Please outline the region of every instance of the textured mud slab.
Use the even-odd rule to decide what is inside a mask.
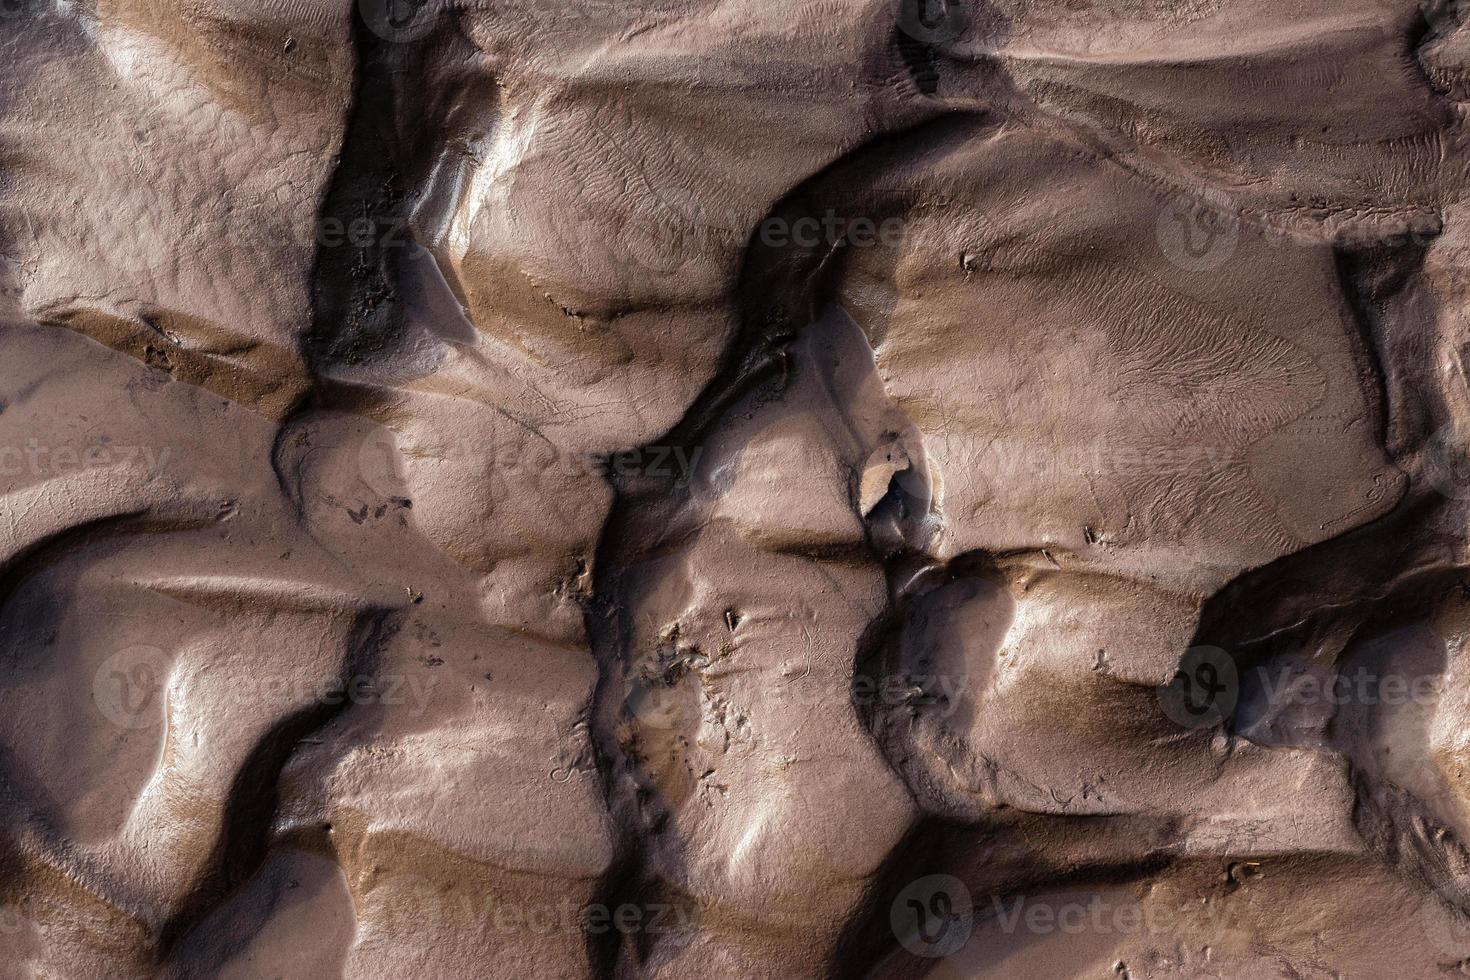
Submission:
[[[352,978],[1427,978],[1470,974],[1470,300],[1469,11],[1448,0],[254,0],[0,0],[0,978]]]

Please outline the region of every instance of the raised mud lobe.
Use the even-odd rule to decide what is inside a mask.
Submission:
[[[1470,971],[1465,540],[1470,414],[1465,133],[1467,39],[1462,3],[956,0],[765,5],[672,0],[192,3],[0,3],[0,477],[0,958],[18,976],[317,977],[1430,977]]]

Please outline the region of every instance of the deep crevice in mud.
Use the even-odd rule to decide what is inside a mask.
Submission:
[[[594,564],[596,597],[586,605],[585,618],[601,674],[594,707],[594,731],[608,800],[630,844],[615,873],[609,875],[599,900],[609,905],[651,898],[687,900],[647,873],[647,848],[666,818],[655,790],[640,778],[636,741],[625,744],[626,667],[631,628],[621,616],[624,573],[642,558],[659,553],[698,530],[696,517],[682,512],[689,490],[673,480],[640,475],[614,477],[615,500],[602,529]],[[843,242],[826,240],[810,247],[766,245],[756,232],[747,247],[739,284],[740,322],[719,370],[660,444],[688,449],[702,444],[730,410],[751,408],[780,397],[790,376],[786,349],[806,326],[816,321],[839,265]],[[901,152],[908,141],[930,129],[973,126],[976,113],[931,114],[907,130],[878,137],[825,168],[783,199],[767,218],[791,225],[803,217],[820,215],[821,209],[840,201],[824,187],[871,157]],[[642,944],[619,952],[606,942],[598,946],[600,975],[617,974],[623,954],[639,960],[651,953],[646,936]]]
[[[601,674],[594,704],[594,731],[609,806],[623,828],[629,849],[597,900],[611,906],[626,901],[684,899],[648,873],[647,849],[665,819],[656,790],[640,777],[636,740],[627,738],[625,706],[629,693],[625,677],[631,628],[619,613],[626,607],[624,573],[645,558],[698,531],[697,516],[685,513],[689,487],[675,478],[613,474],[615,498],[599,539],[594,564],[594,597],[584,608],[584,618]],[[780,397],[790,376],[786,349],[820,314],[845,243],[821,240],[810,246],[767,244],[758,231],[771,219],[788,225],[839,203],[838,197],[823,188],[871,157],[900,152],[909,140],[930,128],[972,124],[974,115],[966,113],[931,117],[909,129],[875,138],[814,175],[783,199],[752,236],[747,247],[738,286],[740,319],[721,366],[672,430],[658,442],[665,447],[694,448],[709,437],[729,411],[749,409]],[[600,975],[616,975],[621,961],[608,943],[596,947],[600,955],[615,958],[598,963]],[[646,936],[641,947],[630,946],[624,953],[638,960],[651,953]]]
[[[920,93],[930,96],[938,91],[939,77],[936,54],[932,46],[913,37],[896,27],[892,36],[892,42]]]
[[[227,792],[222,827],[204,871],[180,906],[181,911],[163,924],[159,931],[158,960],[164,961],[182,939],[261,869],[269,853],[272,825],[276,817],[280,775],[303,740],[328,725],[352,707],[352,701],[345,698],[336,703],[318,703],[305,707],[280,720],[263,736],[239,768]],[[379,610],[362,616],[350,636],[339,674],[345,690],[356,677],[374,676],[381,651],[395,630],[392,613]]]
[[[1383,351],[1407,352],[1408,359],[1394,358],[1390,363],[1421,364],[1431,357],[1433,316],[1405,316],[1406,308],[1420,301],[1413,284],[1425,260],[1428,244],[1417,242],[1403,245],[1383,244],[1362,248],[1334,248],[1334,265],[1357,332],[1352,346],[1380,442],[1392,456],[1402,454],[1411,433],[1421,433],[1428,417],[1437,416],[1439,407],[1424,404],[1434,387],[1421,384],[1421,379],[1403,379],[1395,369],[1387,369]]]
[[[406,219],[405,209],[426,168],[425,149],[430,145],[425,116],[416,107],[414,80],[424,78],[432,48],[426,43],[396,43],[376,35],[355,7],[351,31],[357,58],[354,94],[338,161],[317,221],[317,257],[312,279],[313,321],[304,346],[314,375],[333,363],[360,363],[391,348],[402,332],[394,237]]]
[[[1217,646],[1228,651],[1252,650],[1308,628],[1322,629],[1327,621],[1360,615],[1369,605],[1421,586],[1424,577],[1455,576],[1457,566],[1444,558],[1458,554],[1458,543],[1447,531],[1415,544],[1408,528],[1433,523],[1446,501],[1424,485],[1412,484],[1394,508],[1375,520],[1238,576],[1204,603],[1193,644]],[[1434,310],[1424,310],[1415,282],[1425,259],[1426,245],[1416,244],[1334,249],[1335,268],[1356,329],[1354,351],[1373,429],[1393,463],[1412,475],[1416,473],[1413,456],[1444,407],[1436,396],[1437,386],[1421,373],[1432,370]],[[1384,369],[1389,363],[1415,366],[1390,372]]]
[[[458,89],[448,86],[447,104],[425,98],[432,90],[423,81],[447,46],[462,57],[468,49],[456,19],[439,13],[433,31],[423,38],[396,40],[378,33],[364,21],[364,5],[353,5],[350,32],[356,58],[353,91],[340,151],[315,223],[316,253],[311,279],[311,323],[301,343],[313,388],[294,403],[279,425],[270,462],[282,498],[303,518],[298,473],[288,472],[286,440],[300,421],[341,401],[331,379],[336,368],[362,365],[393,353],[405,332],[400,275],[408,254],[418,248],[409,225],[415,207],[426,193],[437,146],[436,130],[453,111]],[[205,871],[176,915],[160,928],[157,958],[165,962],[188,935],[258,872],[270,854],[280,775],[302,741],[340,717],[352,704],[346,701],[308,706],[278,721],[240,766],[226,797],[225,822]],[[396,629],[394,612],[378,610],[364,615],[354,629],[342,666],[343,680],[373,675],[382,649]]]
[[[748,411],[781,396],[789,377],[786,348],[819,317],[841,271],[845,242],[826,242],[815,248],[771,247],[753,238],[741,276],[741,329],[722,369],[669,436],[672,444],[690,446],[708,437],[728,411]],[[782,200],[770,217],[792,227],[803,217],[818,217],[826,210],[861,211],[876,220],[909,206],[901,191],[886,199],[851,202],[833,191],[859,170],[901,153],[912,140],[936,132],[943,146],[954,133],[994,125],[994,120],[976,112],[935,114],[905,130],[875,139],[835,162]],[[598,554],[599,596],[617,595],[617,572],[628,567],[639,541],[647,552],[661,552],[664,543],[698,532],[688,516],[679,521],[679,503],[685,489],[640,479],[621,484]],[[906,542],[917,534],[917,513],[927,502],[913,499],[895,482],[871,515],[875,523],[892,527],[897,540],[885,544],[873,539],[871,523],[865,549],[832,557],[856,561],[859,555],[884,567],[892,577],[898,567],[933,564]],[[858,966],[875,948],[867,912],[854,916],[845,928],[853,938],[851,952],[840,952],[834,969],[838,975],[858,975]],[[604,677],[620,675],[628,639],[624,634],[612,645],[616,657],[602,660]],[[984,556],[966,556],[955,561],[956,574],[967,574]],[[640,786],[637,793],[656,808],[656,791]],[[892,611],[869,628],[881,633],[893,619]],[[885,866],[898,867],[891,858]]]
[[[915,980],[930,974],[936,961],[904,950],[889,913],[906,887],[931,875],[956,876],[971,893],[972,917],[967,927],[982,928],[1005,900],[1024,899],[1034,887],[1054,891],[1125,886],[1188,862],[1176,855],[1162,852],[1123,862],[1093,857],[1077,861],[1043,859],[1044,848],[1027,842],[1050,833],[1062,834],[1067,823],[1096,828],[1100,818],[1036,816],[1002,809],[983,824],[949,822],[938,816],[925,817],[894,850],[877,875],[866,903],[848,924],[829,975],[846,980]],[[1132,818],[1102,818],[1115,824],[1119,836],[1148,832]]]
[[[1470,574],[1458,561],[1445,560],[1444,552],[1425,554],[1405,544],[1390,548],[1408,526],[1421,525],[1438,503],[1430,499],[1392,513],[1380,521],[1241,577],[1205,604],[1193,645],[1219,647],[1233,660],[1242,700],[1224,722],[1227,733],[1259,742],[1251,726],[1262,721],[1247,705],[1251,694],[1289,675],[1295,665],[1311,662],[1351,686],[1362,678],[1403,678],[1406,684],[1443,678],[1450,666],[1444,643],[1427,625],[1448,598],[1470,596]],[[1412,788],[1402,785],[1378,752],[1382,711],[1375,688],[1364,705],[1350,697],[1335,708],[1321,730],[1307,729],[1300,744],[1339,755],[1348,763],[1354,797],[1353,822],[1365,842],[1384,860],[1436,892],[1447,903],[1470,912],[1470,852],[1425,799],[1415,796],[1426,786],[1443,786],[1423,729],[1394,757],[1393,764],[1417,769]],[[1296,739],[1278,742],[1273,731],[1267,747],[1291,747]],[[1283,705],[1272,698],[1271,709],[1281,712]]]
[[[1436,599],[1451,591],[1470,589],[1470,581],[1455,563],[1442,564],[1429,557],[1434,548],[1410,551],[1406,529],[1421,523],[1443,502],[1414,493],[1376,521],[1239,577],[1204,605],[1192,646],[1211,645],[1231,650],[1242,673],[1335,628],[1372,639],[1424,620]],[[1424,379],[1388,375],[1384,370],[1384,348],[1397,348],[1392,364],[1433,364],[1431,328],[1435,317],[1411,306],[1419,300],[1414,285],[1428,247],[1418,241],[1405,245],[1390,242],[1366,248],[1335,248],[1336,268],[1354,324],[1354,352],[1375,435],[1396,455],[1413,449],[1429,418],[1443,417],[1443,406],[1426,404],[1435,388]],[[1422,808],[1391,807],[1387,814],[1360,771],[1354,774],[1359,829],[1391,860],[1412,852],[1433,871],[1419,873],[1443,896],[1449,893],[1443,870],[1447,865],[1470,869],[1470,855],[1442,826],[1427,836]],[[880,673],[902,667],[894,652],[912,597],[900,597],[891,583],[951,571],[925,562],[922,553],[901,549],[884,562],[890,577],[890,607],[863,637],[858,670]],[[909,772],[904,762],[916,755],[883,735],[881,712],[859,705],[859,712],[891,763],[922,801],[927,794],[922,775]],[[883,933],[888,902],[876,899],[865,926],[851,929],[853,950],[861,949],[864,935]],[[908,847],[930,835],[943,803],[930,802],[924,807],[930,814],[912,836]],[[911,957],[907,968],[873,970],[870,976],[919,976],[926,964]],[[1116,871],[1124,876],[1149,873],[1132,864]],[[1453,553],[1458,544],[1446,538],[1445,549]],[[1458,892],[1462,909],[1470,888]],[[858,975],[862,970],[838,968],[845,975]],[[872,962],[865,952],[854,963]],[[1428,843],[1429,835],[1439,842],[1439,851]],[[900,881],[889,884],[889,900]],[[1404,795],[1390,786],[1394,800]]]
[[[1448,653],[1428,625],[1447,600],[1470,594],[1470,574],[1465,571],[1463,537],[1454,522],[1455,503],[1426,478],[1425,439],[1450,414],[1439,383],[1427,375],[1441,358],[1436,335],[1437,315],[1418,281],[1429,244],[1417,241],[1334,249],[1337,273],[1360,334],[1360,363],[1376,374],[1376,433],[1396,464],[1412,478],[1408,492],[1390,512],[1367,524],[1238,577],[1204,604],[1192,645],[1224,649],[1233,662],[1244,694],[1310,659],[1334,678],[1366,670],[1369,677],[1440,678],[1448,671]],[[1433,798],[1444,790],[1443,776],[1433,759],[1423,716],[1402,715],[1390,723],[1376,700],[1364,705],[1351,700],[1334,708],[1322,731],[1309,731],[1309,745],[1345,758],[1354,795],[1353,823],[1371,850],[1438,894],[1446,904],[1470,912],[1470,852],[1435,810]],[[1226,731],[1249,739],[1260,720],[1238,705],[1225,722]],[[1399,738],[1421,726],[1392,758],[1381,743],[1384,724],[1396,724]]]
[[[302,515],[298,474],[292,472],[286,440],[299,422],[317,412],[338,410],[371,416],[384,405],[385,393],[367,377],[362,384],[343,374],[389,364],[411,340],[408,306],[419,301],[425,278],[442,277],[458,302],[461,290],[432,247],[419,241],[420,235],[434,236],[444,229],[423,225],[446,221],[455,204],[453,178],[439,171],[443,156],[468,154],[467,146],[493,126],[499,106],[496,86],[465,67],[475,65],[476,53],[457,14],[432,0],[432,30],[404,41],[382,36],[364,21],[363,5],[354,6],[350,33],[356,56],[353,97],[335,167],[319,207],[315,229],[317,245],[311,280],[311,322],[301,344],[312,387],[292,405],[279,427],[270,462],[283,497]],[[424,262],[435,267],[432,277],[422,271]]]

